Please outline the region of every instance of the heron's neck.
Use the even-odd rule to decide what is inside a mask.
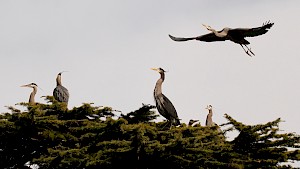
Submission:
[[[37,92],[37,87],[33,87],[33,90],[31,94],[30,93],[29,102],[30,104],[34,104],[35,102],[35,96]]]
[[[61,75],[58,75],[56,79],[57,85],[58,87],[58,85],[62,85],[61,80]]]
[[[209,115],[212,116],[213,114],[213,112],[210,108],[209,113]]]
[[[212,117],[213,113],[212,110],[209,110],[209,114],[207,115],[206,124],[208,126],[212,125]]]
[[[161,78],[157,80],[155,88],[155,93],[158,94],[162,94],[162,84],[165,78],[165,77],[164,73],[159,73],[161,74]]]
[[[210,31],[214,33],[217,37],[225,37],[227,34],[228,30],[226,29],[221,30],[223,31],[216,31],[215,29],[211,28],[210,27]]]

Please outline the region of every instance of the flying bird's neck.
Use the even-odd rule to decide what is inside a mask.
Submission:
[[[228,32],[228,28],[225,28],[220,31],[216,31],[215,29],[211,28],[210,31],[214,33],[217,37],[223,37],[227,36]]]

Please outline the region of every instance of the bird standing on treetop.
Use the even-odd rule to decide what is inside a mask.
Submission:
[[[150,69],[157,71],[159,74],[160,72],[161,77],[157,80],[154,91],[154,98],[156,103],[156,107],[159,113],[168,120],[171,123],[171,127],[173,123],[175,126],[180,125],[180,122],[178,117],[177,112],[175,108],[169,99],[163,94],[162,93],[162,84],[165,78],[165,71],[161,68],[152,68]]]
[[[213,106],[209,105],[205,108],[208,109],[209,112],[206,119],[206,124],[205,122],[206,126],[210,127],[217,126],[217,130],[220,132],[222,132],[222,131],[218,125],[214,122],[213,122],[212,118],[213,112],[212,111],[212,107]]]
[[[23,87],[28,87],[33,88],[33,90],[30,95],[29,99],[29,103],[30,105],[34,105],[35,103],[35,98],[34,98],[37,92],[37,87],[38,87],[35,83],[31,83],[29,84],[20,86]]]
[[[63,86],[62,87],[61,78],[61,74],[64,72],[59,72],[61,73],[58,73],[56,80],[57,85],[53,92],[53,95],[56,100],[60,102],[66,102],[64,103],[68,104],[69,97],[69,93],[67,89]]]
[[[244,38],[247,37],[253,37],[261,35],[266,33],[272,27],[274,23],[266,22],[261,27],[251,28],[236,28],[234,29],[226,27],[221,30],[222,31],[217,31],[211,27],[203,24],[203,26],[208,30],[212,32],[207,34],[194,37],[187,38],[181,37],[175,37],[171,35],[169,35],[170,38],[175,41],[181,41],[196,40],[208,42],[229,40],[238,44],[240,44],[243,49],[249,56],[253,55],[254,56],[255,55],[247,45],[251,43]],[[242,46],[244,45],[247,49],[247,50]]]

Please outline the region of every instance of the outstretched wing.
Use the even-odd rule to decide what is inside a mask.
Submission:
[[[174,41],[183,41],[194,40],[197,38],[195,37],[186,38],[182,37],[175,37],[171,35],[168,36]]]
[[[175,41],[181,41],[196,40],[208,42],[219,41],[223,41],[228,40],[224,37],[218,37],[213,33],[210,33],[202,35],[195,37],[187,37],[189,38],[181,37],[175,37],[171,35],[169,35],[170,38]]]
[[[274,23],[267,22],[265,23],[260,27],[252,28],[240,28],[232,29],[227,33],[231,35],[233,35],[231,36],[238,35],[244,37],[253,37],[265,34],[274,24]]]

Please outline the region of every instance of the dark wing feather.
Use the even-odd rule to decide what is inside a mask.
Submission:
[[[187,38],[183,37],[175,37],[171,35],[169,35],[170,38],[175,41],[181,41],[196,40],[208,42],[219,41],[224,41],[228,39],[220,37],[215,36],[215,34],[213,33],[209,33],[207,34],[202,35],[195,37],[191,37]]]
[[[165,95],[162,94],[155,98],[155,99],[158,111],[159,111],[159,113],[167,119],[173,122],[173,119],[175,119],[176,125],[179,125],[180,123],[178,117],[177,112],[174,106],[171,102]]]
[[[54,98],[58,101],[60,102],[64,102],[68,103],[69,98],[69,94],[68,90],[63,86],[59,85],[54,89],[53,94]]]
[[[227,33],[233,36],[236,35],[236,36],[249,37],[253,37],[265,34],[274,24],[274,23],[267,22],[265,23],[260,27],[252,28],[240,28],[232,29]]]
[[[175,37],[171,35],[169,35],[170,38],[175,41],[182,41],[195,40],[195,37],[188,38],[180,37]]]
[[[207,34],[206,34],[199,36],[195,38],[196,40],[208,42],[218,41],[222,41],[229,40],[225,37],[219,37],[217,36],[213,33],[209,33]]]

